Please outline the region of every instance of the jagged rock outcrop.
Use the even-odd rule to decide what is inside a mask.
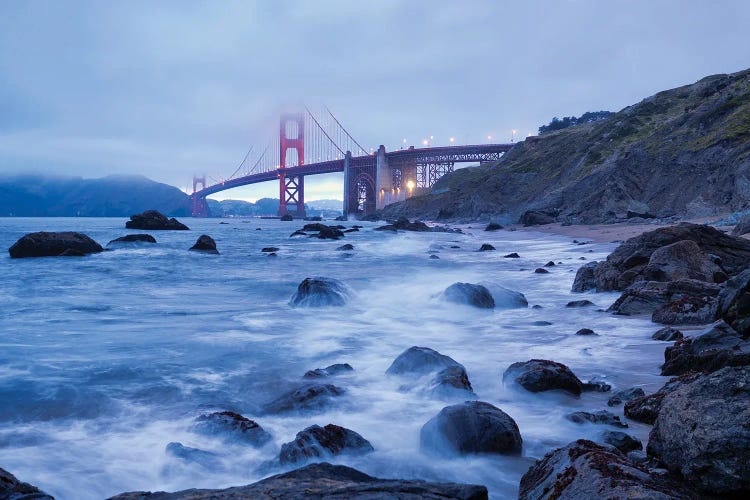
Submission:
[[[11,258],[21,258],[55,256],[82,256],[103,251],[101,245],[83,233],[71,232],[36,232],[24,235],[11,246],[8,251]]]
[[[108,242],[107,247],[114,244],[129,243],[156,243],[156,239],[152,236],[147,234],[130,234],[125,236],[119,237]]]
[[[295,307],[312,307],[335,306],[344,306],[352,295],[351,290],[342,282],[333,278],[321,277],[305,278],[298,286],[296,293],[292,297],[289,304]]]
[[[303,377],[310,379],[321,378],[325,378],[345,373],[352,372],[353,370],[352,366],[347,363],[337,363],[324,368],[319,368],[312,370],[306,372]]]
[[[661,375],[680,375],[695,371],[710,372],[718,370],[726,366],[737,366],[750,365],[750,339],[743,337],[724,321],[720,320],[696,336],[686,337],[679,340],[672,346],[666,348],[664,354],[665,362],[661,370]]]
[[[365,454],[375,450],[369,442],[356,432],[346,428],[332,424],[321,427],[315,424],[297,433],[294,440],[282,445],[279,459],[281,464],[296,463],[315,458],[325,458],[343,454],[356,455]]]
[[[628,287],[616,301],[607,310],[622,315],[651,315],[663,321],[669,319],[668,314],[671,310],[672,319],[679,319],[685,323],[704,324],[712,322],[718,313],[718,296],[721,289],[718,285],[695,280],[680,280],[671,282],[639,281]],[[680,308],[679,304],[685,304],[684,309]]]
[[[235,487],[222,490],[204,490],[192,489],[174,493],[156,492],[138,492],[124,493],[111,498],[110,500],[183,500],[254,499],[264,500],[279,499],[291,500],[369,498],[396,498],[406,500],[487,500],[488,492],[484,486],[452,483],[432,483],[416,480],[381,479],[370,476],[349,467],[324,463],[307,465],[299,469],[270,477],[251,485]]]
[[[206,235],[201,235],[193,246],[188,250],[196,251],[209,254],[213,254],[218,255],[219,253],[216,246],[216,242],[210,236]]]
[[[126,222],[126,228],[130,229],[153,230],[189,230],[189,228],[174,218],[169,218],[155,210],[149,210],[139,214],[130,215],[130,220]]]
[[[4,500],[54,500],[54,498],[31,484],[20,481],[12,474],[4,469],[0,468],[0,497]]]
[[[237,413],[229,411],[224,411],[201,415],[197,419],[191,430],[199,433],[219,437],[225,440],[251,444],[253,446],[262,446],[271,440],[271,435],[256,422]]]
[[[332,384],[309,383],[288,392],[264,406],[264,411],[269,414],[276,414],[297,411],[321,411],[331,404],[335,399],[345,395],[345,390]]]

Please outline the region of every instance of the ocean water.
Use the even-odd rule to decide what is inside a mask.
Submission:
[[[608,394],[585,393],[579,398],[557,393],[532,394],[502,385],[502,372],[512,363],[540,357],[565,363],[584,381],[597,377],[613,385],[613,390],[639,386],[652,393],[665,382],[658,374],[665,344],[650,339],[657,326],[646,319],[617,317],[602,311],[616,299],[616,294],[571,294],[576,269],[588,261],[604,258],[616,244],[576,244],[569,238],[527,231],[486,233],[479,225],[460,234],[376,232],[372,223],[338,241],[288,237],[303,223],[253,219],[213,220],[186,219],[190,232],[153,232],[157,245],[126,247],[82,258],[10,259],[6,252],[0,260],[0,466],[60,499],[100,499],[125,491],[224,487],[246,484],[284,470],[272,463],[282,446],[308,425],[334,423],[356,430],[374,445],[373,454],[332,460],[377,476],[486,484],[493,498],[515,498],[521,475],[545,452],[578,438],[594,439],[606,427],[573,424],[563,417],[571,411],[605,409]],[[419,451],[419,428],[453,400],[435,399],[425,387],[425,380],[412,381],[384,375],[396,356],[413,345],[431,347],[465,365],[478,398],[500,407],[518,423],[524,443],[522,457],[481,456],[439,459]],[[355,372],[331,380],[347,394],[321,414],[261,415],[261,406],[302,382],[304,371],[339,362],[351,363]],[[83,231],[104,245],[113,238],[137,231],[124,230],[125,219],[44,219],[0,218],[0,247],[7,248],[27,231]],[[233,410],[257,421],[274,436],[271,443],[260,449],[190,432],[195,417],[213,410]],[[442,302],[437,295],[456,281],[496,283],[525,294],[529,303],[543,308],[483,310]],[[342,280],[356,292],[345,307],[294,309],[287,304],[301,279],[322,275]],[[174,441],[217,454],[212,463],[187,462],[164,452],[167,444]],[[215,256],[186,251],[202,233],[215,238],[221,255]],[[628,432],[646,441],[649,427],[632,422]],[[597,306],[573,310],[564,304],[585,297]],[[561,263],[545,274],[532,273],[549,260]],[[278,258],[267,257],[260,248],[279,246]],[[595,337],[573,335],[585,326],[601,334]],[[476,252],[482,243],[492,243],[497,252]],[[345,242],[355,245],[352,253],[334,250]],[[508,252],[519,252],[521,259],[503,259]],[[435,250],[440,260],[427,258]]]

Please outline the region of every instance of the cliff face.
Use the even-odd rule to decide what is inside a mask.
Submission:
[[[502,222],[516,222],[523,212],[530,209],[559,210],[560,219],[576,223],[606,222],[625,215],[628,210],[664,217],[676,215],[692,217],[723,214],[750,208],[750,69],[739,73],[706,77],[694,84],[659,93],[597,122],[580,125],[520,142],[498,162],[491,165],[462,169],[442,178],[429,194],[386,207],[382,212],[385,217],[403,216],[456,221],[494,218]]]

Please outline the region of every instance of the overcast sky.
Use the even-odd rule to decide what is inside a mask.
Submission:
[[[0,174],[26,172],[97,177],[110,174],[141,174],[185,189],[194,172],[220,177],[231,174],[251,143],[265,142],[278,108],[301,102],[325,103],[365,147],[398,147],[404,137],[415,145],[431,134],[438,145],[453,135],[458,143],[486,143],[488,135],[505,142],[515,128],[521,138],[555,116],[578,115],[589,110],[618,110],[658,91],[690,83],[710,74],[734,72],[750,67],[750,1],[524,1],[276,1],[91,1],[0,1]],[[340,177],[307,178],[307,199],[342,198]],[[251,199],[279,194],[277,186],[269,184],[222,193],[219,197]]]

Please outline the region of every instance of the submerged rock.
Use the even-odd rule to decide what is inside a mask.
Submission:
[[[431,383],[433,394],[439,397],[448,396],[457,396],[466,397],[475,395],[467,373],[463,366],[450,366],[437,373]]]
[[[467,401],[463,403],[446,407],[422,427],[420,434],[420,445],[423,450],[439,454],[479,454],[488,453],[518,455],[522,449],[522,439],[516,422],[502,410],[488,403],[479,401]]]
[[[696,498],[688,489],[667,476],[651,473],[644,467],[631,461],[621,453],[611,448],[604,447],[587,440],[578,440],[563,447],[549,452],[523,475],[520,482],[519,500],[570,500],[593,499],[637,499],[662,500],[675,499],[686,500]]]
[[[295,440],[281,445],[280,458],[280,463],[284,464],[301,462],[313,458],[327,458],[343,454],[360,455],[374,451],[372,445],[358,433],[349,429],[332,424],[328,424],[324,427],[313,425],[296,434]]]
[[[683,338],[682,332],[672,327],[667,326],[656,331],[652,336],[652,340],[666,341],[670,341],[672,342]]]
[[[595,306],[596,305],[592,302],[584,299],[585,300],[577,300],[568,302],[566,305],[567,308],[578,308],[591,306]]]
[[[54,498],[31,484],[20,481],[12,474],[4,469],[0,468],[0,498],[10,500],[54,500]]]
[[[657,458],[670,470],[680,474],[686,481],[707,495],[740,496],[750,492],[750,388],[750,366],[738,367],[728,367],[685,383],[665,396],[649,438],[647,453]]]
[[[138,242],[147,243],[156,243],[156,239],[152,236],[148,234],[130,234],[125,236],[119,237],[108,242],[108,246],[113,244],[124,243],[134,243]]]
[[[169,455],[182,460],[199,464],[206,468],[215,469],[220,465],[219,456],[214,453],[196,448],[188,447],[178,442],[169,442],[164,451]]]
[[[11,258],[20,258],[54,256],[81,256],[89,254],[102,252],[104,248],[85,234],[74,232],[36,232],[24,235],[11,246],[8,251]]]
[[[528,301],[523,293],[510,289],[496,283],[485,281],[479,283],[479,285],[484,286],[491,294],[495,304],[495,309],[501,309],[524,308],[528,307]]]
[[[304,375],[304,378],[324,378],[350,372],[354,369],[347,363],[337,363],[329,366],[325,368],[318,368],[314,370],[307,371]]]
[[[490,309],[495,308],[495,302],[493,297],[489,290],[482,285],[476,284],[458,282],[451,285],[443,292],[442,296],[444,300],[455,303],[469,305],[479,308]]]
[[[415,374],[422,375],[443,370],[443,369],[455,366],[463,368],[461,364],[457,362],[450,357],[442,354],[430,348],[414,346],[405,351],[396,358],[387,370],[385,374],[394,375]]]
[[[593,329],[586,328],[582,328],[575,332],[575,335],[586,336],[597,336],[599,335],[592,330]]]
[[[267,478],[251,485],[230,488],[222,490],[200,490],[194,489],[171,493],[151,493],[139,492],[125,493],[115,496],[110,500],[141,500],[145,498],[156,500],[192,500],[241,499],[282,499],[287,500],[369,498],[416,499],[435,500],[487,500],[488,492],[484,486],[452,483],[430,483],[418,480],[380,479],[367,475],[349,467],[324,463],[307,465],[295,470]]]
[[[482,244],[478,251],[482,252],[485,251],[493,251],[497,249],[493,246],[493,245],[485,243],[483,244]]]
[[[645,393],[642,388],[638,387],[633,387],[628,389],[622,390],[616,392],[611,396],[607,402],[608,406],[616,406],[624,403],[636,398],[644,397]]]
[[[507,254],[502,257],[506,258],[520,258],[520,256],[518,253],[514,252],[513,253]]]
[[[273,253],[279,251],[279,248],[277,247],[265,247],[261,249],[262,254],[263,253]]]
[[[266,405],[264,409],[266,413],[275,414],[293,411],[310,410],[321,410],[330,404],[331,400],[345,394],[344,390],[332,384],[319,384],[311,383],[302,386],[287,393]]]
[[[151,210],[138,214],[130,215],[130,220],[126,222],[126,228],[130,229],[153,230],[189,230],[189,228],[174,218],[169,218],[155,210]]]
[[[548,360],[533,359],[529,361],[513,363],[503,374],[503,382],[511,381],[531,392],[542,392],[552,390],[563,390],[576,396],[580,396],[583,384],[566,365]]]
[[[536,268],[534,272],[537,274],[548,274],[549,272],[547,269],[543,268]]]
[[[296,292],[292,297],[289,304],[294,307],[312,307],[335,306],[344,306],[352,295],[350,289],[342,282],[331,278],[323,277],[305,278],[299,285]]]
[[[294,219],[292,215],[290,214],[284,214],[278,219],[281,221],[293,221]]]
[[[627,428],[628,424],[621,421],[620,417],[606,410],[599,410],[594,412],[578,411],[566,415],[566,419],[578,424],[590,423],[595,424],[608,425],[621,428]]]
[[[198,417],[193,428],[194,431],[202,434],[218,436],[228,440],[236,440],[242,442],[246,442],[254,446],[261,446],[267,443],[271,439],[271,435],[258,424],[254,421],[234,412],[228,411],[215,412]]]
[[[349,251],[354,250],[354,246],[351,244],[346,244],[336,248],[337,251]]]
[[[218,250],[217,250],[215,241],[210,236],[206,235],[201,235],[193,246],[188,250],[194,251],[198,251],[211,254],[219,254]]]

